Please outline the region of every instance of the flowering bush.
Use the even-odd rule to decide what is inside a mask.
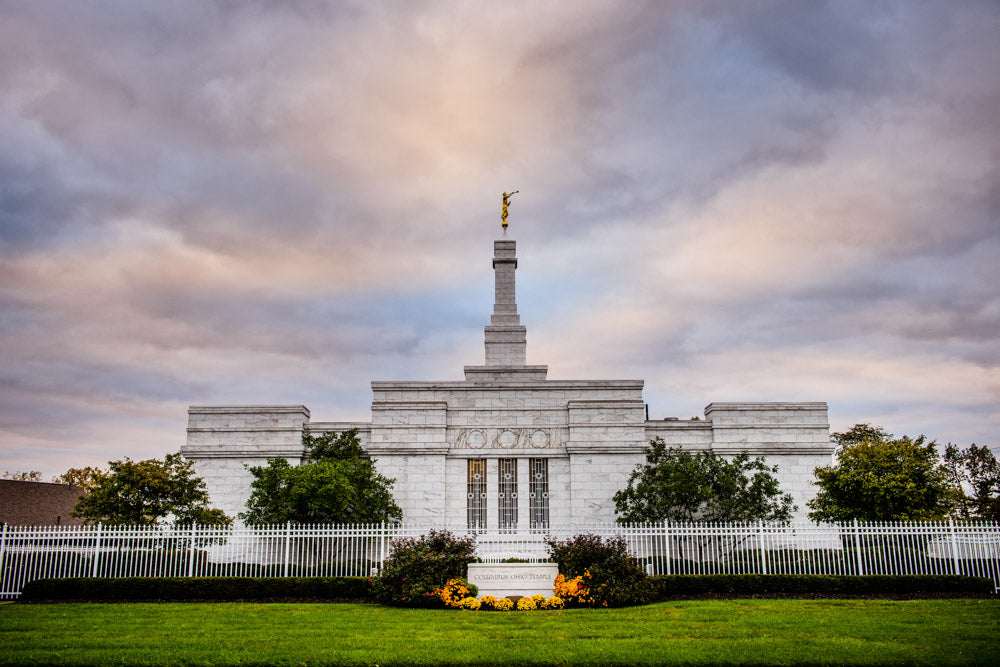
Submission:
[[[553,610],[564,609],[564,601],[559,597],[553,596],[546,599],[543,603],[539,605],[539,608],[544,609]]]
[[[496,603],[499,601],[493,596],[486,595],[481,600],[481,610],[487,611],[496,610]]]
[[[594,601],[584,581],[589,578],[589,571],[584,571],[584,574],[567,580],[562,573],[558,574],[554,582],[554,596],[560,598],[563,602],[565,606],[587,606],[593,604]]]
[[[538,609],[542,609],[546,599],[545,595],[537,594],[530,597],[535,604]]]
[[[379,603],[400,606],[441,607],[443,603],[440,593],[450,580],[464,577],[468,564],[474,560],[475,541],[471,538],[460,538],[447,531],[432,531],[418,538],[405,538],[393,540],[389,556],[383,564],[381,574],[373,580],[374,597]],[[475,594],[475,591],[470,590],[456,599]]]
[[[478,591],[477,587],[468,583],[464,578],[453,578],[448,581],[443,588],[433,591],[440,599],[445,606],[451,608],[460,608],[462,602],[467,598],[475,599],[475,596]]]
[[[461,600],[459,604],[459,608],[466,610],[478,611],[481,607],[481,602],[474,597],[469,596]]]
[[[627,543],[621,536],[605,540],[596,535],[579,535],[571,539],[563,541],[548,539],[547,543],[553,560],[557,562],[561,575],[572,577],[566,584],[580,578],[576,588],[583,595],[573,595],[571,599],[557,589],[555,595],[563,598],[567,605],[576,604],[592,604],[600,606],[623,606],[648,603],[652,596],[652,587],[641,564],[628,553]],[[589,598],[589,602],[584,602],[582,598]]]
[[[535,601],[530,597],[523,597],[517,601],[516,606],[516,610],[521,611],[528,611],[537,609],[537,605]]]
[[[513,609],[514,605],[513,601],[508,598],[501,598],[494,603],[494,609],[498,611],[509,611]]]

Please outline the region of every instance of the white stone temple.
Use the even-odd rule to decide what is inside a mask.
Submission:
[[[394,493],[406,521],[451,529],[524,530],[614,521],[613,495],[623,488],[651,439],[659,437],[671,446],[733,455],[744,450],[777,466],[783,490],[793,494],[800,518],[805,516],[805,502],[815,494],[810,484],[815,467],[828,464],[832,455],[826,402],[709,403],[701,420],[648,420],[641,380],[548,380],[546,365],[526,365],[526,328],[520,323],[515,296],[516,241],[504,238],[494,242],[495,302],[490,323],[485,328],[485,365],[466,366],[461,381],[373,381],[370,422],[313,421],[306,406],[190,407],[187,443],[181,450],[207,484],[213,504],[232,516],[244,511],[252,477],[247,467],[265,465],[268,457],[281,457],[296,465],[303,455],[301,436],[304,429],[317,433],[357,428],[363,445],[381,473],[395,480]]]

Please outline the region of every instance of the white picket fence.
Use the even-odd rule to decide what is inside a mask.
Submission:
[[[956,574],[989,577],[1000,588],[1000,523],[947,521],[828,524],[799,523],[579,525],[542,531],[469,532],[452,529],[453,533],[475,537],[477,557],[488,563],[512,559],[536,562],[550,558],[546,538],[563,539],[584,533],[625,538],[631,553],[641,561],[649,574]],[[221,528],[202,526],[4,526],[0,532],[0,599],[16,598],[27,581],[56,577],[371,576],[379,571],[394,539],[424,535],[434,527],[423,525],[291,525]]]

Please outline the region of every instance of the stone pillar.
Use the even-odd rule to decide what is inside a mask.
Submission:
[[[521,325],[517,310],[515,292],[515,272],[517,265],[515,240],[502,239],[494,241],[495,303],[490,325],[485,326],[486,366],[523,367],[526,363],[526,328]]]
[[[530,481],[529,458],[523,457],[517,458],[518,492],[517,504],[518,512],[518,532],[526,532],[530,527]]]
[[[488,531],[494,533],[498,531],[499,527],[499,516],[498,512],[499,500],[499,463],[497,458],[486,458],[487,491],[486,512],[486,526]]]

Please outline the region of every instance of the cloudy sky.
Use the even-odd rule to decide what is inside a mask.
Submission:
[[[549,364],[551,379],[643,378],[652,418],[698,416],[711,401],[827,400],[834,431],[862,421],[951,443],[1000,444],[1000,4],[974,1],[822,2],[270,2],[0,1],[0,470],[41,470],[46,476],[116,458],[161,456],[183,445],[188,405],[305,404],[316,420],[368,419],[371,379],[458,380],[464,365],[483,363],[482,332],[492,306],[491,242],[498,236],[500,192],[517,188],[509,223],[519,251],[518,301],[528,336],[528,363]]]

